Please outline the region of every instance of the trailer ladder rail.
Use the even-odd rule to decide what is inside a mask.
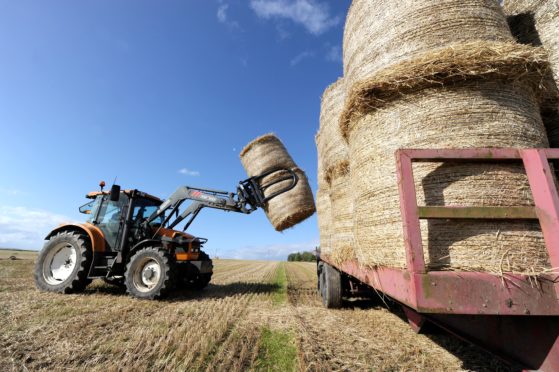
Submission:
[[[535,219],[539,220],[552,267],[559,268],[559,197],[549,164],[549,159],[559,159],[559,149],[475,149],[429,150],[404,149],[396,151],[397,173],[400,196],[400,204],[408,269],[414,274],[427,272],[425,261],[419,219]],[[468,207],[446,206],[439,207],[418,206],[412,166],[413,162],[471,161],[492,162],[517,160],[523,163],[535,203],[535,207]],[[559,296],[559,286],[555,285],[555,291]]]

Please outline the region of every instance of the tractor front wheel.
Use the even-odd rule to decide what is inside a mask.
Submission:
[[[128,293],[134,297],[146,299],[159,299],[165,297],[175,284],[176,267],[173,255],[168,251],[160,247],[148,247],[139,250],[132,256],[127,266],[125,274],[125,283]]]
[[[89,268],[90,268],[92,255],[88,237],[75,231],[63,231],[51,237],[40,252],[35,266],[34,277],[36,286],[39,290],[52,292],[67,293],[73,293],[83,291],[90,282],[87,278]]]

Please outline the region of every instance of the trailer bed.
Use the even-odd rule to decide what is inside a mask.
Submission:
[[[521,368],[548,371],[559,371],[559,292],[558,275],[552,272],[535,276],[506,273],[495,274],[486,272],[430,271],[426,268],[421,237],[419,219],[530,219],[539,221],[552,267],[559,268],[559,197],[548,161],[559,159],[559,149],[468,149],[464,150],[399,150],[396,154],[397,172],[406,256],[406,268],[363,267],[356,261],[347,261],[336,265],[328,255],[321,255],[319,259],[351,277],[402,304],[411,326],[419,332],[428,320],[447,330],[488,350]],[[450,161],[521,161],[525,167],[535,203],[535,207],[418,207],[412,168],[413,161],[433,162]]]

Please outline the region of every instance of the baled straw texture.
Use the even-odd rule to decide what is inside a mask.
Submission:
[[[525,35],[524,38],[531,43],[537,45],[543,45],[548,52],[554,76],[556,82],[559,82],[559,2],[556,0],[505,0],[504,4],[505,14],[513,16],[521,16],[516,19],[519,24],[513,28],[513,33],[521,33]]]
[[[401,148],[547,147],[548,143],[538,110],[538,104],[528,85],[518,82],[476,80],[411,92],[397,100],[393,100],[353,122],[348,133],[352,176],[351,183],[356,196],[354,211],[354,234],[356,241],[356,254],[361,264],[371,266],[406,267],[394,152]],[[492,272],[540,272],[549,267],[542,234],[536,222],[481,222],[423,220],[421,226],[426,263],[430,269],[478,270]],[[505,206],[533,205],[529,186],[521,166],[512,164],[422,163],[414,166],[418,205]]]
[[[323,162],[323,157],[320,151],[322,144],[323,138],[320,131],[315,135],[315,142],[317,149],[317,183],[319,189],[328,189],[329,187],[326,181],[325,172],[325,166]]]
[[[330,240],[331,231],[331,207],[330,194],[328,189],[318,188],[316,195],[316,203],[318,224],[320,241],[320,249],[322,254],[332,255],[332,252]]]
[[[541,48],[536,48],[511,42],[506,43],[494,42],[474,42],[426,52],[411,61],[406,61],[395,64],[371,77],[354,85],[349,92],[340,121],[342,135],[347,138],[350,125],[360,116],[369,111],[377,109],[393,100],[419,90],[432,87],[437,87],[464,81],[491,79],[522,80],[531,82],[538,87],[549,68],[546,52]]]
[[[330,240],[331,250],[331,257],[334,263],[338,264],[355,258],[353,232],[353,199],[352,190],[350,186],[350,174],[349,163],[346,159],[328,168],[326,177],[330,187],[331,215],[331,236]]]
[[[559,92],[557,86],[559,82],[559,1],[555,0],[551,1],[516,0],[514,1],[505,1],[505,13],[510,16],[507,19],[512,32],[518,41],[525,44],[544,47],[548,53],[551,66],[551,70],[545,77],[545,84],[544,99],[540,105],[542,117],[547,130],[549,140],[552,147],[557,147],[559,143],[559,134],[557,128],[559,124]]]
[[[509,41],[513,40],[501,8],[496,0],[402,0],[396,1],[374,0],[354,0],[348,12],[344,35],[344,73],[350,85],[367,78],[390,65],[405,60],[412,59],[423,53],[437,48],[474,41]]]
[[[256,176],[274,168],[280,167],[293,170],[299,178],[297,185],[291,190],[269,200],[264,209],[269,220],[277,231],[282,231],[299,223],[314,214],[315,210],[314,198],[305,173],[298,168],[281,141],[274,134],[267,134],[256,139],[247,145],[240,153],[241,161],[249,177]],[[266,189],[263,195],[268,196],[289,184],[291,180],[286,180]],[[280,177],[285,176],[286,172],[276,172],[262,179],[261,184],[265,185]]]
[[[344,103],[346,94],[345,80],[341,78],[326,89],[322,97],[321,111],[320,116],[320,139],[317,143],[317,149],[319,156],[319,162],[322,162],[324,170],[342,161],[347,161],[348,152],[347,145],[341,134],[339,124],[340,116],[344,107]]]

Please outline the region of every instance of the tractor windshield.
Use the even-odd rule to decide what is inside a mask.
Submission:
[[[124,193],[120,193],[119,201],[110,201],[110,195],[105,194],[97,196],[93,202],[90,217],[87,221],[97,226],[103,233],[107,245],[113,249],[117,248],[124,224],[124,220],[129,203],[129,197]]]
[[[103,224],[120,222],[120,219],[124,211],[128,205],[128,197],[122,192],[118,201],[111,201],[108,195],[98,195],[92,202],[88,203],[80,208],[80,211],[89,209],[92,212],[85,212],[90,215],[87,221],[91,223]]]

